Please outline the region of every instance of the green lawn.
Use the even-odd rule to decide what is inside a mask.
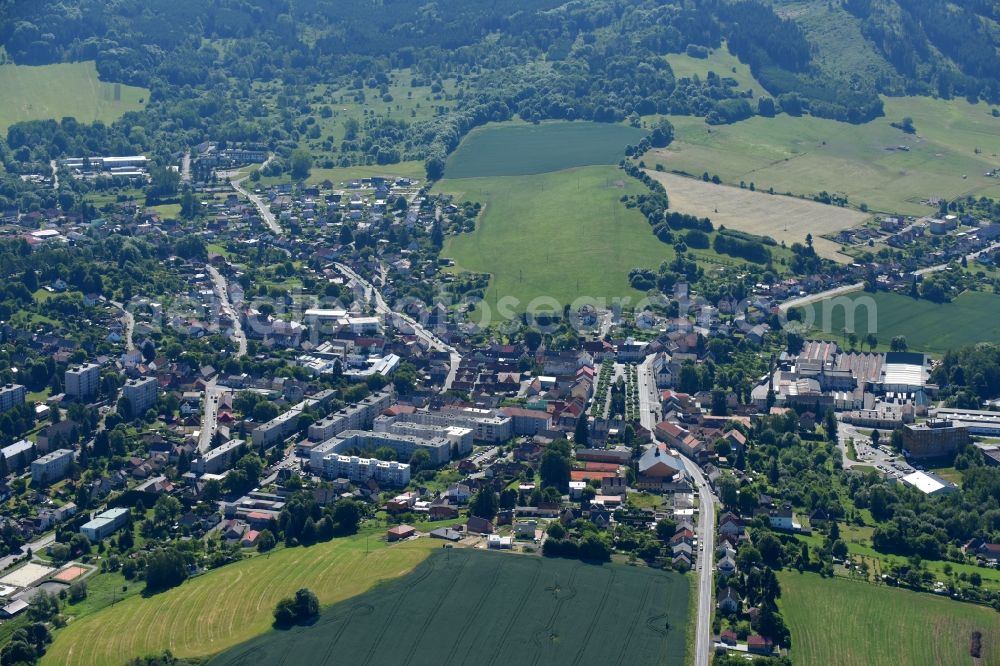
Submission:
[[[279,599],[291,595],[300,587],[307,586],[316,593],[323,604],[332,604],[365,592],[381,581],[398,577],[409,572],[440,544],[428,539],[389,546],[381,539],[382,532],[369,533],[369,538],[363,535],[338,539],[306,548],[281,549],[269,555],[259,556],[209,572],[168,591],[148,598],[136,595],[105,609],[82,616],[57,633],[42,662],[48,664],[120,665],[130,658],[170,650],[179,657],[209,656],[269,630],[273,619],[272,610]],[[108,585],[95,581],[106,597]]]
[[[41,119],[61,119],[65,117],[74,117],[81,122],[102,121],[109,124],[125,113],[142,109],[150,96],[148,89],[99,81],[94,61],[38,66],[0,65],[0,126],[0,132],[5,134],[8,127],[17,122]]]
[[[757,189],[811,196],[821,191],[846,193],[854,206],[865,202],[874,210],[920,215],[935,212],[919,202],[929,197],[955,198],[961,195],[1000,197],[1000,179],[983,176],[986,171],[1000,166],[1000,119],[991,116],[991,108],[983,103],[972,105],[960,99],[946,101],[920,97],[884,98],[885,116],[860,126],[808,116],[796,118],[781,114],[775,118],[755,117],[733,125],[709,126],[700,118],[683,116],[669,117],[675,126],[675,140],[668,148],[651,150],[644,158],[647,165],[662,163],[666,169],[699,175],[706,171],[718,175],[727,184],[754,183]],[[917,135],[907,135],[889,125],[905,116],[913,117]],[[910,147],[909,152],[896,149],[901,144]]]
[[[836,578],[826,579],[812,573],[781,572],[778,577],[783,591],[778,604],[792,636],[791,659],[799,666],[965,666],[976,663],[987,664],[1000,663],[1000,615],[991,609],[955,601],[939,596]],[[982,632],[983,660],[975,663],[969,655],[970,635],[974,630]]]
[[[645,135],[644,131],[624,125],[580,121],[576,122],[550,122],[534,125],[518,123],[494,124],[472,130],[448,159],[446,173],[447,178],[469,178],[491,176],[514,176],[546,173],[579,166],[616,164],[623,158],[625,145],[637,143]]]
[[[597,298],[642,297],[628,285],[628,272],[634,267],[657,268],[661,262],[674,256],[673,248],[657,240],[639,211],[625,208],[619,200],[624,195],[644,192],[643,186],[613,166],[592,166],[530,176],[446,179],[437,184],[437,191],[454,194],[458,200],[479,201],[485,206],[473,233],[447,237],[442,256],[455,259],[458,269],[489,273],[493,276],[486,301],[495,310],[497,297],[512,296],[520,300],[513,310],[522,313],[530,300],[541,295],[557,299],[559,308],[580,296]]]
[[[529,664],[684,664],[690,587],[686,576],[619,564],[592,565],[574,561],[459,549],[439,549],[409,576],[326,609],[314,625],[270,633],[236,647],[209,662],[216,665],[315,664],[506,664],[513,660]]]
[[[862,340],[869,331],[874,332],[883,346],[897,335],[904,335],[911,350],[939,353],[976,342],[1000,339],[1000,296],[982,292],[965,292],[954,299],[952,303],[938,304],[927,300],[883,292],[869,293],[856,292],[845,297],[854,305],[854,330]],[[844,302],[834,299],[807,306],[803,310],[812,312],[815,324],[810,336],[819,336],[843,342],[846,309],[837,304],[827,313],[828,304]],[[874,303],[873,327],[869,322],[869,311],[863,303]],[[803,320],[808,321],[808,313]]]

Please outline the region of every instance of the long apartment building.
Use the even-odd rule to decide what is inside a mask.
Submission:
[[[21,405],[25,403],[27,392],[25,386],[18,384],[7,384],[0,387],[0,414]]]
[[[333,391],[327,390],[316,394],[298,403],[282,414],[267,422],[256,427],[252,432],[252,440],[255,447],[262,448],[268,447],[287,438],[298,429],[299,418],[304,410],[315,405],[325,405],[332,399]]]
[[[236,458],[240,446],[244,444],[244,440],[238,439],[234,439],[216,448],[210,450],[203,456],[192,461],[191,464],[191,470],[197,474],[218,473],[231,467],[236,462]]]
[[[412,423],[432,426],[466,428],[472,431],[474,440],[489,443],[500,443],[509,440],[514,434],[513,419],[507,415],[490,410],[473,408],[461,408],[444,410],[436,412],[418,411],[396,417],[395,423]]]
[[[371,427],[373,422],[380,413],[393,404],[394,394],[392,388],[387,388],[369,396],[357,403],[343,408],[312,424],[308,430],[308,438],[313,441],[324,441],[348,430],[363,430]]]
[[[410,465],[403,463],[351,456],[344,456],[336,454],[332,454],[323,459],[323,476],[330,479],[345,478],[355,483],[362,483],[370,479],[374,479],[378,483],[383,485],[406,486],[410,479]]]
[[[363,451],[374,450],[385,447],[392,449],[400,460],[408,460],[417,449],[424,449],[429,453],[431,465],[441,465],[447,463],[451,456],[452,442],[444,437],[428,439],[408,435],[362,431],[346,431],[314,446],[310,452],[310,467],[316,473],[324,473],[324,460],[331,455],[344,455],[354,450]]]
[[[443,438],[449,440],[452,444],[453,453],[459,456],[463,456],[472,452],[473,446],[474,433],[471,428],[455,426],[444,426],[425,424],[409,421],[399,416],[383,416],[375,417],[372,428],[374,432],[410,436],[422,439],[435,440]]]

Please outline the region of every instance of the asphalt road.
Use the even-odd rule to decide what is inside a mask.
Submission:
[[[376,311],[384,315],[394,314],[408,323],[414,330],[415,335],[426,342],[431,349],[450,352],[450,366],[449,374],[444,384],[443,391],[447,391],[454,380],[461,361],[461,356],[455,348],[445,343],[406,314],[393,311],[381,294],[373,285],[347,266],[336,262],[337,269],[347,276],[355,280],[364,288],[367,299],[374,304]]]
[[[48,545],[54,543],[55,539],[55,533],[54,531],[40,537],[34,541],[22,546],[20,553],[10,555],[0,558],[0,572],[4,571],[13,564],[26,553],[27,549],[31,549],[32,553],[43,552]]]
[[[241,185],[250,177],[248,175],[235,180],[231,180],[231,184],[235,190],[248,198],[255,206],[258,210],[262,219],[276,236],[281,236],[283,232],[275,217],[264,200],[259,196]],[[273,157],[269,155],[266,161],[260,166],[261,170],[269,164]]]
[[[206,264],[206,268],[212,278],[216,295],[219,297],[221,304],[221,309],[230,316],[234,323],[234,332],[233,336],[239,345],[235,356],[239,358],[245,355],[247,351],[247,338],[242,328],[238,314],[233,306],[229,296],[228,287],[225,279],[216,268],[210,265]]]
[[[715,516],[716,500],[706,478],[697,464],[686,456],[680,455],[697,488],[699,499],[698,524],[696,528],[699,546],[695,568],[698,579],[698,601],[695,654],[694,666],[708,666],[711,647],[711,617],[713,601],[713,573]],[[655,385],[655,378],[651,369],[652,355],[638,366],[640,421],[644,427],[654,433],[660,410],[659,393]]]

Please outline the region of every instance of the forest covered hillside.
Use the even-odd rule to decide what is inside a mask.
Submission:
[[[146,126],[139,142],[129,132],[103,140],[114,145],[130,140],[136,150],[155,151],[161,134],[198,140],[236,135],[273,143],[294,142],[306,131],[294,110],[307,105],[309,87],[324,83],[393,101],[389,89],[394,73],[407,70],[411,85],[428,85],[441,92],[447,79],[457,84],[448,111],[412,121],[371,118],[361,133],[363,145],[347,145],[342,153],[364,154],[379,163],[430,159],[431,176],[468,130],[489,121],[571,119],[619,122],[630,117],[663,114],[704,116],[711,123],[733,123],[753,115],[808,114],[851,122],[865,122],[884,114],[879,94],[959,96],[994,103],[1000,100],[999,7],[989,0],[844,0],[840,2],[688,0],[442,0],[420,3],[391,0],[359,0],[347,3],[328,0],[178,0],[170,3],[139,0],[3,0],[0,4],[0,41],[9,60],[22,65],[95,59],[101,79],[149,88],[151,105],[143,118],[125,118],[124,125]],[[704,80],[677,80],[663,55],[682,52],[699,58],[725,45],[750,68],[765,90],[740,89],[724,72]],[[14,133],[9,147],[33,146],[38,159],[74,151],[73,140],[54,143],[52,126]],[[251,98],[252,85],[278,81],[285,87],[281,123]],[[397,141],[401,123],[413,130],[405,142]]]

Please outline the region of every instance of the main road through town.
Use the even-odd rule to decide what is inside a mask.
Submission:
[[[695,666],[708,666],[711,647],[711,618],[713,599],[713,571],[716,499],[706,478],[699,466],[692,460],[683,455],[679,454],[695,484],[699,497],[698,524],[696,528],[699,546],[695,568],[698,579],[698,597],[696,625]],[[640,420],[642,425],[652,433],[655,445],[655,427],[659,417],[660,401],[652,366],[653,356],[649,356],[638,368]]]

